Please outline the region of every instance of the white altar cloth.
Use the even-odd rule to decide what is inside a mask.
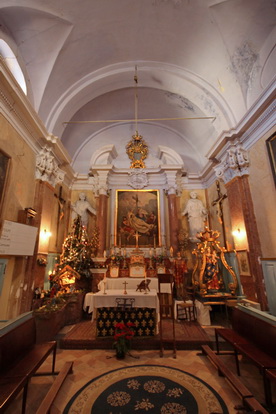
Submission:
[[[124,282],[127,282],[126,289],[127,290],[132,289],[136,291],[137,287],[141,282],[145,280],[145,278],[106,278],[105,281],[107,290],[118,289],[124,290]],[[150,291],[154,290],[158,291],[158,279],[157,277],[155,278],[148,278],[146,279],[151,281],[149,285],[149,287]],[[170,285],[169,283],[167,284],[162,284],[161,289],[161,293],[171,293],[170,290]],[[104,279],[98,283],[98,289],[103,292],[104,286]]]
[[[135,301],[132,308],[141,308],[146,307],[151,308],[155,308],[158,316],[159,312],[159,301],[156,290],[152,290],[146,294],[143,292],[136,292],[136,290],[127,289],[127,294],[123,294],[123,289],[116,290],[106,290],[106,295],[102,291],[95,293],[87,293],[85,297],[84,302],[83,308],[86,312],[87,306],[89,313],[93,312],[92,321],[95,313],[92,311],[96,308],[109,307],[117,307],[116,298],[122,298],[127,299],[134,298]]]

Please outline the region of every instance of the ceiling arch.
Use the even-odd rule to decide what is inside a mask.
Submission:
[[[0,6],[0,36],[5,40],[10,39],[12,48],[26,77],[28,96],[48,132],[58,137],[72,159],[72,165],[76,173],[88,173],[93,152],[104,146],[113,144],[117,152],[114,163],[129,168],[124,146],[133,134],[134,102],[134,70],[138,66],[138,106],[139,130],[150,147],[150,165],[158,164],[157,149],[159,145],[168,147],[179,155],[187,170],[187,176],[204,178],[211,169],[210,155],[222,150],[225,140],[242,132],[244,123],[265,107],[264,100],[271,101],[275,85],[276,54],[275,49],[275,0],[122,0],[118,3],[113,0],[84,0],[80,2],[71,0],[2,0]],[[73,124],[64,124],[70,121],[119,120],[124,122]],[[177,118],[197,118],[183,121]]]

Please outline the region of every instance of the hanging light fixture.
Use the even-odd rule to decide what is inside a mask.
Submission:
[[[137,66],[135,66],[135,73],[134,77],[135,87],[134,91],[135,93],[135,129],[136,131],[134,135],[132,135],[132,140],[128,142],[126,148],[126,152],[128,156],[132,162],[131,163],[130,168],[145,168],[144,160],[147,158],[148,152],[148,147],[142,137],[138,132],[138,94],[137,90],[138,82],[137,70]]]

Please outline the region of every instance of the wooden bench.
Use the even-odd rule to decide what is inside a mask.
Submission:
[[[257,413],[268,414],[268,411],[255,399],[253,395],[241,381],[238,376],[233,373],[223,362],[219,356],[207,345],[203,345],[201,346],[203,354],[207,356],[210,360],[216,367],[218,370],[219,375],[225,377],[228,381],[232,387],[237,393],[241,397],[243,405],[245,408]]]
[[[267,379],[266,370],[276,368],[276,360],[275,356],[276,342],[276,326],[273,325],[266,321],[237,308],[234,308],[232,312],[231,325],[232,323],[232,329],[226,328],[215,328],[217,352],[219,354],[221,353],[219,346],[219,335],[232,346],[235,357],[237,370],[237,374],[240,375],[240,371],[238,354],[241,354],[247,358],[260,369],[263,379],[264,390],[266,403],[268,407],[272,407],[273,404],[270,389],[270,384]]]
[[[272,382],[276,383],[276,369],[268,369],[265,371],[265,375],[267,383],[267,388],[268,398],[272,401],[271,383]]]
[[[40,405],[37,411],[36,410],[36,414],[48,414],[50,411],[52,405],[60,389],[68,374],[72,373],[73,362],[66,362],[55,380],[47,394]]]
[[[0,412],[4,412],[5,410],[18,394],[23,390],[22,407],[22,413],[25,413],[27,396],[28,384],[31,377],[35,375],[56,375],[55,370],[56,350],[57,344],[55,340],[47,343],[36,344],[36,331],[34,318],[32,316],[18,325],[12,328],[0,336]],[[53,354],[52,364],[52,368],[51,372],[46,372],[37,374],[38,369],[51,353]]]

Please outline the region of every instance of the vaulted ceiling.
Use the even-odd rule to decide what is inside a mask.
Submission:
[[[263,102],[263,97],[272,93],[275,77],[275,41],[276,37],[275,20],[276,0],[72,0],[0,0],[0,36],[12,47],[25,76],[28,90],[27,95],[49,132],[59,137],[72,158],[72,166],[78,174],[88,174],[95,153],[108,146],[114,146],[116,154],[113,161],[116,168],[128,168],[130,163],[124,148],[135,132],[135,118],[138,117],[137,128],[149,147],[149,156],[146,162],[146,168],[156,168],[160,162],[160,151],[166,149],[168,156],[161,162],[182,163],[187,176],[203,180],[211,166],[214,155],[226,138],[236,134],[245,119],[249,119]],[[137,67],[138,85],[134,83],[135,67]],[[135,114],[135,92],[137,86],[137,111]]]

